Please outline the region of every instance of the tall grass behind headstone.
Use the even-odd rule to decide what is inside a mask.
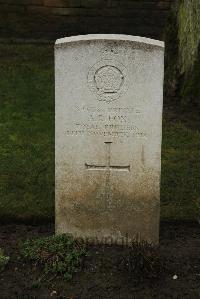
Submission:
[[[200,107],[200,86],[199,82],[200,74],[200,1],[194,0],[179,0],[174,3],[166,28],[165,38],[166,40],[166,90],[168,95],[175,94],[182,107],[191,108]]]
[[[182,0],[179,7],[178,16],[178,29],[179,51],[179,60],[181,73],[189,72],[194,66],[198,53],[198,49],[200,41],[200,1],[196,0]]]
[[[180,71],[181,75],[183,74],[184,78],[180,94],[181,100],[183,106],[196,106],[200,108],[200,86],[199,82],[200,74],[200,1],[194,0],[182,0],[179,7],[178,17],[178,21],[179,27],[178,31],[179,49],[179,59]]]

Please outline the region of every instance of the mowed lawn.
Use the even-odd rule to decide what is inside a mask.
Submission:
[[[0,205],[0,217],[4,218],[8,217],[22,219],[35,218],[52,218],[54,211],[54,84],[53,61],[53,46],[24,45],[0,45],[0,184],[1,188]]]
[[[0,44],[0,219],[7,219],[37,221],[45,221],[52,220],[54,216],[54,58],[52,45],[32,45]],[[199,122],[195,113],[181,115],[181,112],[168,111],[164,108],[163,133],[162,164],[161,197],[161,216],[163,220],[200,220],[200,189],[199,176],[200,166],[199,153],[200,145]]]

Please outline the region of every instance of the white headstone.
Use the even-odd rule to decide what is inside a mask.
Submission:
[[[56,41],[55,50],[56,124],[56,233],[70,233],[77,237],[88,238],[92,241],[120,243],[144,240],[157,244],[159,239],[159,214],[161,147],[164,56],[164,42],[158,41],[146,38],[122,35],[87,35],[60,39]]]

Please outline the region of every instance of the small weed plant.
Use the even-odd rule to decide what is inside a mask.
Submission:
[[[2,249],[0,247],[0,272],[2,272],[5,268],[5,267],[7,264],[9,260],[9,257],[4,255],[4,253]]]
[[[49,275],[54,277],[59,276],[65,279],[71,279],[74,272],[77,272],[80,268],[82,263],[82,259],[86,254],[86,250],[85,246],[68,235],[63,234],[59,235],[36,239],[28,240],[21,244],[21,252],[22,256],[26,261],[31,262],[40,269],[44,272],[44,276]]]
[[[128,251],[122,259],[120,264],[124,268],[122,269],[128,270],[131,275],[132,276],[137,280],[141,280],[145,278],[155,278],[161,275],[165,267],[165,264],[163,260],[160,255],[159,250],[158,248],[153,246],[153,245],[144,241],[142,242],[134,242]]]

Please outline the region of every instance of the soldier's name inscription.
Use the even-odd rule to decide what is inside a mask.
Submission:
[[[77,116],[76,120],[72,123],[66,125],[65,134],[69,136],[81,136],[85,135],[90,136],[98,136],[123,137],[147,137],[147,134],[141,126],[139,120],[143,118],[143,114],[141,108],[132,106],[133,107],[105,107],[105,108],[90,106],[75,106],[70,109],[76,110]],[[84,114],[84,122],[82,120]]]

